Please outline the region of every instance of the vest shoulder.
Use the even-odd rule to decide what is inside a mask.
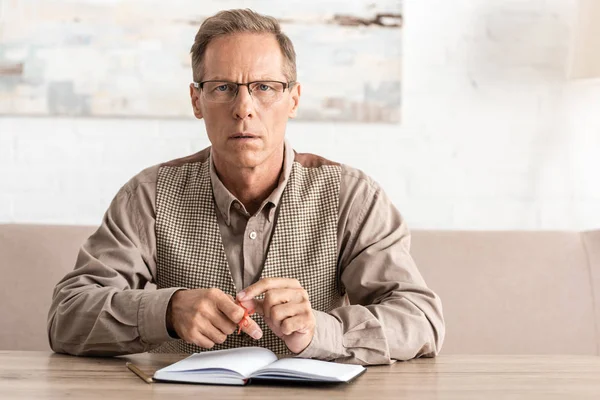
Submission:
[[[177,168],[185,165],[200,162],[204,162],[208,159],[210,152],[210,147],[197,153],[184,157],[154,165],[146,168],[134,176],[125,184],[124,189],[131,194],[137,191],[141,187],[156,186],[158,179],[159,170],[164,166],[173,167]]]

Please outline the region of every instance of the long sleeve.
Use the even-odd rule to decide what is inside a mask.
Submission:
[[[155,265],[153,225],[147,223],[154,220],[151,216],[142,216],[139,212],[152,212],[153,206],[140,207],[139,201],[152,202],[141,190],[134,194],[140,184],[139,178],[123,187],[112,202],[103,219],[101,226],[81,247],[74,270],[63,278],[56,286],[48,318],[48,331],[51,348],[57,352],[78,355],[115,355],[147,351],[170,339],[165,322],[167,306],[172,295],[179,288],[171,288],[159,290],[144,290],[146,283],[154,281]]]
[[[438,296],[428,288],[409,253],[410,235],[406,224],[395,207],[379,186],[359,171],[354,170],[344,176],[340,204],[340,223],[338,236],[341,240],[339,264],[342,283],[349,298],[350,305],[338,308],[328,313],[314,311],[317,322],[315,335],[311,344],[298,356],[362,364],[387,364],[397,360],[404,360],[425,356],[435,356],[440,350],[445,332],[441,302]]]
[[[384,192],[365,173],[342,165],[337,239],[339,276],[352,304],[327,313],[315,311],[317,326],[313,342],[298,356],[365,364],[382,364],[423,356],[433,356],[439,352],[444,336],[444,325],[440,300],[425,284],[409,253],[410,237],[407,226]],[[157,165],[140,173],[121,189],[111,204],[99,229],[81,248],[75,269],[56,285],[48,320],[48,332],[51,346],[55,351],[81,355],[114,355],[147,351],[173,338],[168,333],[166,327],[166,310],[172,294],[181,288],[150,290],[144,289],[147,282],[156,282],[156,241],[155,230]],[[274,228],[271,217],[276,207],[265,207],[254,216],[242,215],[226,188],[213,184],[218,221],[232,277],[238,288],[258,280],[268,246],[268,240],[242,241],[249,231],[259,232],[259,237],[269,238]],[[293,161],[293,149],[286,147],[286,166],[279,185],[270,198],[275,205],[282,192]],[[219,183],[218,177],[211,172],[212,183]]]

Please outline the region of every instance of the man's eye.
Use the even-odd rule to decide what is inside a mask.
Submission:
[[[223,85],[217,86],[215,90],[218,91],[219,91],[223,92],[228,90],[229,86],[230,85],[224,84]]]
[[[260,84],[259,86],[259,90],[262,91],[267,91],[271,89],[271,87],[269,85],[265,84]]]

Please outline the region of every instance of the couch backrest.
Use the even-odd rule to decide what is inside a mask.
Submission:
[[[73,269],[79,248],[87,238],[94,232],[95,228],[87,227],[59,226],[15,225],[0,225],[0,350],[49,350],[46,325],[48,311],[54,286],[65,274]]]
[[[414,231],[412,237],[412,253],[429,286],[440,295],[443,302],[447,331],[443,352],[447,354],[454,353],[537,354],[554,353],[599,355],[600,339],[598,328],[600,317],[597,296],[600,292],[600,232],[579,233],[575,232],[494,232]]]
[[[583,241],[588,259],[590,282],[592,288],[593,306],[595,313],[596,332],[597,340],[597,354],[600,355],[600,230],[596,230],[583,233]]]
[[[600,321],[600,295],[600,230],[583,234],[572,232],[468,232],[414,231],[412,253],[429,286],[441,296],[447,325],[447,333],[443,353],[486,354],[535,354],[554,353],[577,354],[600,354],[600,336],[598,332]],[[96,228],[90,227],[18,225],[0,225],[0,350],[48,350],[46,320],[54,286],[74,265],[79,247]]]

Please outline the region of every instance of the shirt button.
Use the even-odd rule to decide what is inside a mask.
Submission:
[[[257,236],[257,233],[254,231],[252,231],[249,235],[250,239],[255,240]]]
[[[239,210],[241,207],[239,203],[234,203],[234,205],[233,205],[235,209]]]

